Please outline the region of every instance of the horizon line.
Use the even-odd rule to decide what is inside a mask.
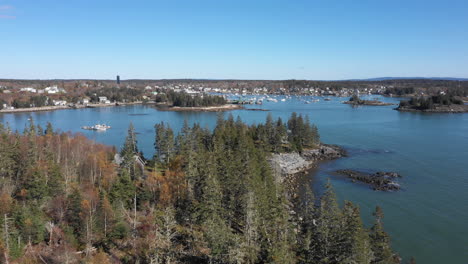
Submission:
[[[313,79],[298,79],[294,78],[286,79],[248,79],[226,78],[162,78],[158,79],[144,78],[138,78],[120,79],[121,82],[128,81],[157,81],[180,80],[185,80],[208,81],[290,81],[294,80],[299,81],[309,81],[328,82],[357,81],[378,81],[401,80],[434,80],[457,81],[468,81],[468,77],[373,77],[369,78],[363,78],[341,79],[331,79],[327,80]],[[94,81],[115,81],[115,79],[109,79],[75,78],[50,78],[46,79],[34,78],[0,78],[0,81],[14,80],[19,81],[83,81],[87,80]]]

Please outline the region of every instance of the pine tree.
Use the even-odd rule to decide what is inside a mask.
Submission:
[[[371,263],[373,257],[373,253],[371,249],[368,232],[363,227],[359,211],[359,208],[355,207],[351,202],[347,201],[344,206],[343,211],[343,234],[341,259],[340,263],[352,263],[367,264]]]
[[[72,228],[73,232],[77,239],[81,238],[83,236],[84,224],[82,221],[81,214],[82,214],[81,207],[82,196],[80,190],[76,189],[74,189],[72,193],[68,196],[67,201],[68,199],[68,206],[66,210],[66,218],[68,225]]]
[[[48,179],[47,183],[48,189],[48,196],[52,197],[57,196],[64,194],[64,187],[63,178],[60,171],[60,167],[57,164],[50,162],[49,166]]]
[[[275,129],[276,130],[274,136],[275,134],[274,145],[274,152],[281,152],[282,150],[282,146],[284,141],[287,140],[287,130],[286,126],[283,122],[281,118],[278,118]]]
[[[124,204],[127,208],[131,208],[132,206],[132,200],[134,196],[135,192],[135,186],[132,181],[130,176],[128,170],[122,170],[117,180],[112,187],[109,195],[112,203],[120,203]]]
[[[54,130],[51,123],[49,122],[47,122],[46,129],[44,133],[46,134],[44,135],[54,135]]]
[[[121,151],[121,156],[124,157],[132,155],[130,156],[132,156],[138,153],[139,153],[137,145],[137,141],[134,127],[132,123],[130,123],[129,126],[126,138],[124,144],[124,145]]]
[[[319,263],[336,263],[340,258],[342,250],[340,243],[342,238],[341,226],[342,214],[337,202],[336,197],[330,182],[326,183],[326,189],[324,194],[321,199],[318,215],[315,240],[313,243],[313,252]]]
[[[375,257],[372,263],[379,264],[384,264],[395,263],[395,257],[391,249],[390,244],[390,239],[388,235],[384,230],[382,221],[384,216],[383,212],[381,208],[377,206],[375,212],[374,211],[375,222],[371,229],[370,236],[372,249]]]
[[[155,141],[155,151],[156,149],[155,159],[160,162],[168,163],[171,157],[175,152],[174,132],[170,127],[163,122],[159,123],[161,124],[156,124],[155,127],[156,134]]]
[[[130,175],[131,179],[135,180],[140,178],[142,176],[142,172],[136,163],[135,158],[140,156],[137,145],[137,141],[135,132],[134,127],[132,123],[130,123],[124,145],[122,149],[120,154],[122,159],[122,163],[120,165],[121,168],[128,171]]]

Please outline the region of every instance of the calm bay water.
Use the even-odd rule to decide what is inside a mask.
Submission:
[[[238,110],[230,112],[235,117],[239,116],[247,123],[263,123],[268,113],[286,120],[292,112],[307,114],[312,122],[318,125],[323,142],[341,145],[349,151],[350,157],[323,163],[314,175],[314,184],[322,185],[330,178],[341,201],[350,200],[360,205],[362,216],[367,226],[373,222],[371,214],[377,204],[384,209],[386,230],[391,234],[393,247],[404,257],[415,256],[418,263],[468,263],[468,114],[435,114],[405,113],[392,110],[392,106],[373,107],[365,106],[356,108],[340,103],[347,98],[330,98],[333,100],[306,104],[298,96],[284,102],[264,102],[264,105],[251,107],[268,109],[270,112]],[[123,143],[129,123],[133,122],[138,134],[138,145],[148,159],[154,152],[154,124],[163,121],[169,123],[176,131],[181,128],[185,119],[191,123],[196,122],[213,129],[217,114],[212,112],[172,112],[158,111],[150,106],[139,106],[114,107],[31,113],[0,114],[0,122],[9,123],[12,129],[22,131],[30,116],[43,127],[49,122],[62,131],[80,132],[90,138],[103,143],[120,147]],[[371,191],[368,187],[359,185],[331,176],[330,171],[346,168],[395,171],[403,175],[401,182],[403,187],[402,191],[390,193]],[[105,123],[113,127],[109,131],[102,132],[80,130],[80,126],[93,125],[97,123]],[[398,102],[396,98],[382,98],[383,101]]]

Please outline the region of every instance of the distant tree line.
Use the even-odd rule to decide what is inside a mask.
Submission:
[[[400,88],[396,87],[398,88],[386,88],[384,94],[388,95],[392,94],[393,95],[402,96],[410,94],[414,94],[416,91],[414,87],[410,87]]]
[[[420,110],[434,109],[436,106],[441,105],[448,105],[455,104],[462,105],[463,101],[459,98],[451,95],[436,95],[438,96],[422,97],[413,97],[409,100],[404,100],[400,101],[399,107],[403,107],[401,108],[407,107]]]
[[[163,93],[157,96],[156,102],[167,102],[173,106],[184,107],[200,107],[217,106],[226,104],[227,100],[221,96],[204,94],[202,95],[198,94],[194,95],[191,95],[185,92],[177,92],[170,90]]]

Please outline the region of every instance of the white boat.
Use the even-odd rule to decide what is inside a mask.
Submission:
[[[111,128],[110,126],[103,124],[96,124],[94,127],[95,130],[104,130],[104,131]]]
[[[97,124],[93,126],[83,126],[82,129],[89,130],[106,131],[106,130],[111,128],[112,127],[104,124]]]
[[[282,100],[281,98],[281,102],[285,102],[287,100],[283,98]]]

